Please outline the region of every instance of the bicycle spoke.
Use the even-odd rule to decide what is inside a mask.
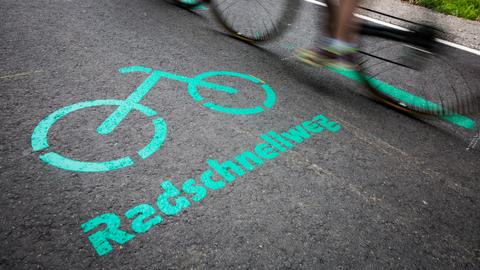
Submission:
[[[220,0],[217,2],[213,0],[212,8],[213,14],[225,29],[239,37],[252,42],[268,40],[278,36],[282,33],[288,23],[294,19],[298,9],[294,7],[299,5],[301,0],[279,0],[272,2],[259,0],[245,1],[235,1],[232,3]],[[234,3],[240,3],[237,5]]]

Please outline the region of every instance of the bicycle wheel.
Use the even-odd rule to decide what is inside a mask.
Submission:
[[[184,8],[191,9],[196,7],[202,4],[204,2],[201,0],[169,0],[167,1],[173,4]]]
[[[478,112],[478,84],[465,77],[465,66],[460,62],[456,63],[455,58],[443,50],[439,51],[440,45],[434,41],[437,35],[434,28],[419,25],[416,30],[408,32],[406,36],[395,41],[381,41],[376,38],[370,41],[369,52],[365,52],[359,61],[361,63],[360,72],[363,81],[372,94],[388,105],[407,112],[435,115],[449,115],[461,113],[466,114]]]
[[[210,8],[214,16],[221,25],[234,37],[250,42],[260,42],[270,40],[280,36],[293,21],[297,15],[300,4],[300,0],[211,0]]]

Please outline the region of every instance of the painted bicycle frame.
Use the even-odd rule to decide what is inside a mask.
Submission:
[[[70,105],[57,110],[46,117],[35,127],[31,139],[31,144],[34,151],[46,150],[49,146],[48,135],[50,128],[61,118],[71,113],[82,109],[100,106],[119,106],[116,110],[104,120],[96,130],[98,134],[106,135],[110,133],[134,110],[139,111],[151,119],[154,129],[154,133],[149,143],[143,148],[136,152],[141,159],[146,159],[160,149],[167,137],[167,125],[163,118],[159,117],[156,111],[140,103],[144,97],[157,83],[162,78],[174,80],[188,84],[188,94],[197,102],[202,102],[202,105],[209,109],[222,113],[236,115],[251,115],[261,113],[273,107],[276,102],[276,94],[270,86],[262,81],[250,75],[228,71],[213,71],[202,73],[192,78],[141,66],[131,66],[118,69],[121,74],[136,72],[150,75],[124,100],[114,99],[101,99],[82,102]],[[223,106],[214,102],[205,101],[203,96],[198,91],[198,87],[203,87],[230,94],[236,94],[238,90],[231,87],[206,81],[205,79],[217,76],[224,76],[237,77],[259,85],[265,93],[266,97],[263,104],[246,108]],[[65,170],[80,172],[101,172],[119,169],[133,165],[134,161],[129,155],[118,159],[98,162],[74,160],[55,152],[51,151],[40,155],[42,161],[52,166]]]

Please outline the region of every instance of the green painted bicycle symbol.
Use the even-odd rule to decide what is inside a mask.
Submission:
[[[193,99],[209,109],[223,113],[237,115],[249,115],[261,113],[274,106],[276,99],[275,93],[271,87],[255,77],[237,72],[219,71],[205,72],[191,78],[140,66],[132,66],[119,69],[119,73],[129,73],[136,72],[150,74],[139,87],[124,100],[114,99],[104,99],[81,102],[64,107],[52,113],[39,122],[32,133],[31,142],[34,151],[46,150],[49,146],[48,139],[48,133],[51,127],[61,118],[75,111],[87,108],[101,106],[119,106],[116,110],[104,120],[96,130],[99,134],[106,135],[113,131],[125,118],[133,110],[139,111],[151,119],[154,129],[154,133],[149,143],[143,148],[137,151],[140,158],[144,160],[160,149],[166,137],[167,131],[167,123],[152,109],[139,103],[142,99],[155,85],[162,78],[176,80],[188,84],[188,92]],[[198,86],[230,94],[235,94],[239,91],[234,88],[206,81],[204,79],[217,76],[225,76],[241,78],[259,85],[266,95],[263,105],[245,108],[223,106],[216,103],[205,101],[203,96],[198,91]],[[40,155],[39,159],[50,165],[61,169],[80,172],[99,172],[120,169],[134,164],[133,158],[126,156],[119,159],[99,162],[80,161],[65,157],[55,152],[51,151]]]

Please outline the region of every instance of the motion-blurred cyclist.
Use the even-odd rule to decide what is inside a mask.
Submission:
[[[313,48],[307,49],[302,48],[295,50],[296,57],[301,61],[310,65],[317,66],[329,66],[352,67],[354,64],[354,56],[358,50],[355,42],[356,36],[356,32],[354,24],[354,19],[353,12],[359,0],[340,0],[336,1],[330,0],[328,2],[329,16],[329,23],[327,31],[328,36],[321,37],[315,44]]]

